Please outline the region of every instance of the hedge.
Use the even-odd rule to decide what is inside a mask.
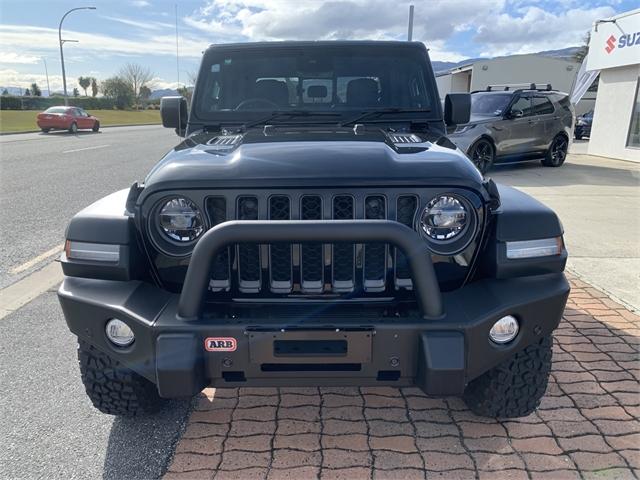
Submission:
[[[27,96],[0,96],[0,110],[44,110],[50,107],[64,105],[64,97],[60,96],[45,97]],[[115,106],[115,100],[104,97],[69,97],[68,104],[86,109],[113,109]]]

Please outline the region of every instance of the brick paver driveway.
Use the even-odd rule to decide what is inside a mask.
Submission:
[[[573,289],[563,320],[555,336],[552,378],[539,410],[528,417],[515,420],[495,420],[476,417],[456,398],[429,398],[414,388],[354,388],[206,389],[199,398],[165,479],[190,478],[285,478],[289,479],[324,478],[359,479],[488,478],[492,479],[631,478],[640,478],[640,411],[639,372],[640,318],[581,281],[572,280]]]

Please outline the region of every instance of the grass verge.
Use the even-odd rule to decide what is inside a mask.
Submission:
[[[161,124],[160,112],[157,110],[125,111],[115,110],[90,110],[89,113],[96,116],[100,121],[101,126],[127,125]],[[40,111],[35,111],[27,110],[23,111],[11,110],[0,110],[0,133],[20,132],[37,130],[36,116]]]

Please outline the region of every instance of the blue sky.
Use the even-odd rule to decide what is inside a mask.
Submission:
[[[73,87],[78,76],[87,75],[103,79],[115,74],[124,63],[133,62],[150,67],[154,73],[153,88],[175,87],[178,78],[175,54],[175,11],[177,2],[180,58],[180,83],[188,82],[189,75],[197,70],[200,53],[208,44],[252,40],[340,39],[353,38],[384,39],[406,39],[408,4],[415,4],[414,40],[426,42],[434,60],[457,61],[471,57],[526,53],[579,45],[593,21],[638,7],[636,1],[569,0],[565,1],[481,0],[198,0],[179,1],[151,0],[47,0],[0,0],[0,86],[24,87],[35,81],[45,89],[44,59],[47,63],[52,91],[62,88],[57,33],[59,18],[70,8],[93,5],[97,10],[72,12],[64,22],[63,37],[80,40],[65,45],[65,62],[69,84]]]

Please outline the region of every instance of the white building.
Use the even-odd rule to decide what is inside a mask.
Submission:
[[[515,55],[476,61],[437,75],[436,79],[439,93],[442,98],[448,93],[455,92],[470,92],[476,90],[484,90],[488,85],[507,84],[527,84],[531,83],[544,84],[550,83],[554,89],[568,93],[571,92],[576,75],[580,67],[580,63],[536,54]],[[595,92],[588,91],[576,108],[576,114],[580,115],[592,109],[595,103]]]
[[[640,162],[640,8],[611,18],[595,22],[591,34],[587,64],[587,71],[600,70],[600,76],[591,135],[588,147],[589,154]]]

